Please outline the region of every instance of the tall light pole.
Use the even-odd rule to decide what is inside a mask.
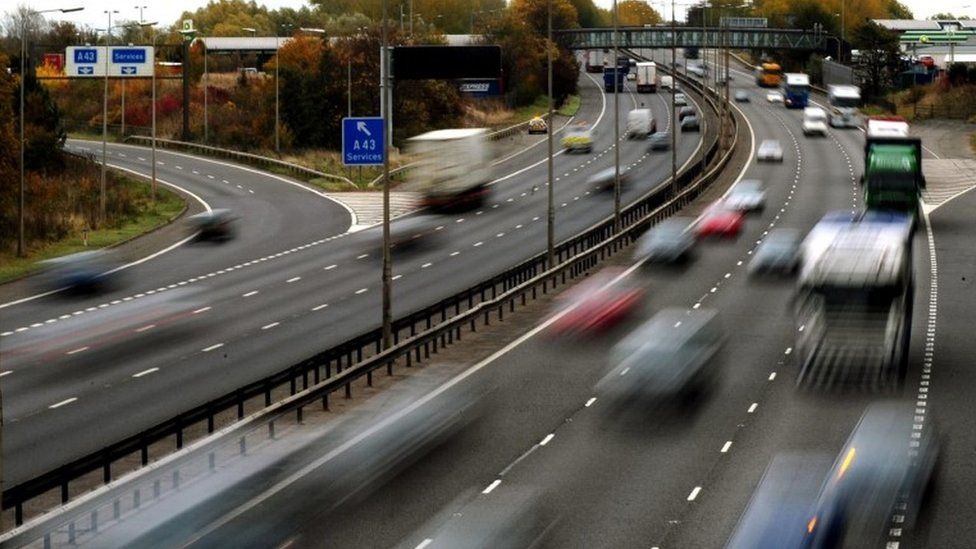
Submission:
[[[276,37],[275,68],[275,151],[280,156],[280,88],[279,77],[280,73],[279,69],[280,63],[280,39],[281,29],[286,28],[292,28],[291,24],[282,24],[275,33]]]
[[[204,117],[203,125],[204,133],[204,143],[209,144],[208,104],[208,91],[209,85],[208,62],[208,47],[204,37],[200,37],[201,43],[203,44],[204,60],[204,71],[203,75],[204,83],[204,99],[203,103]]]
[[[39,14],[59,12],[66,13],[81,11],[84,7],[75,7],[71,8],[61,8],[35,11],[28,9],[22,13],[21,28],[20,82],[20,128],[20,179],[18,209],[18,227],[17,256],[22,257],[26,256],[25,239],[25,150],[26,146],[25,131],[25,85],[26,75],[25,60],[28,51],[27,38],[27,22],[31,14]]]
[[[106,39],[104,63],[103,118],[102,159],[100,177],[100,192],[99,223],[100,225],[106,221],[106,187],[107,155],[107,118],[109,59],[110,55],[111,31],[112,26],[111,22],[112,14],[118,14],[119,10],[105,10],[104,12],[108,17],[108,24],[106,30]]]
[[[671,148],[672,156],[671,181],[672,197],[677,195],[677,186],[676,177],[677,165],[676,136],[678,129],[678,123],[675,114],[675,101],[676,89],[678,82],[677,76],[676,55],[676,36],[675,1],[672,0],[671,39],[672,64],[671,69],[672,78],[671,95]]]
[[[554,129],[553,112],[553,78],[552,39],[552,0],[547,0],[547,70],[548,92],[548,117],[547,140],[547,265],[550,270],[555,266],[554,239],[554,219],[555,215],[554,202],[554,178],[553,155],[553,133]]]
[[[151,149],[151,197],[154,204],[156,200],[157,180],[156,155],[157,142],[156,144],[156,46],[158,34],[154,29],[152,43],[153,51],[151,84],[152,90],[151,94],[152,108]],[[144,28],[153,28],[158,22],[155,21],[151,22],[140,22],[140,26]]]
[[[619,136],[619,98],[620,94],[619,55],[618,24],[618,17],[617,0],[614,0],[613,7],[613,31],[612,36],[614,56],[613,60],[614,64],[613,74],[614,80],[613,86],[614,94],[614,131],[613,135],[614,161],[614,232],[619,232],[621,228],[620,209],[620,158],[619,151],[620,147]]]
[[[137,5],[133,7],[139,11],[139,23],[141,27],[144,21],[143,12],[143,10],[148,8],[148,6],[144,5]]]
[[[384,98],[382,102],[383,110],[382,115],[384,127],[384,134],[382,147],[383,153],[383,223],[382,286],[382,336],[384,349],[388,349],[392,343],[392,291],[391,284],[392,262],[390,246],[390,182],[389,155],[392,136],[389,134],[392,128],[390,124],[391,98],[389,91],[390,84],[389,79],[390,66],[388,52],[387,8],[388,0],[382,0],[381,59],[380,65],[383,69],[381,76],[381,92]]]

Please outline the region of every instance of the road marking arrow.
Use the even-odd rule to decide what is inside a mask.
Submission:
[[[371,136],[371,132],[369,131],[365,122],[363,121],[358,121],[357,124],[357,130],[361,132],[366,134],[367,136]]]

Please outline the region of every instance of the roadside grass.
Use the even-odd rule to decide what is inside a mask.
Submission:
[[[572,95],[567,98],[557,112],[559,115],[569,117],[574,116],[578,111],[581,105],[581,100],[579,95]]]
[[[26,257],[21,258],[12,252],[0,252],[0,284],[34,273],[40,269],[38,262],[74,253],[108,247],[148,232],[165,224],[180,214],[186,206],[184,200],[175,193],[163,187],[157,187],[157,200],[154,205],[147,199],[140,202],[140,213],[119,227],[102,229],[88,232],[86,246],[84,232],[79,232],[59,241],[30,247]],[[126,185],[137,186],[148,196],[148,186],[143,182],[125,178],[117,177],[118,182]]]

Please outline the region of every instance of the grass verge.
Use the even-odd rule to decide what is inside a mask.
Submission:
[[[572,95],[567,97],[562,106],[557,111],[559,115],[569,117],[574,116],[578,111],[581,104],[581,100],[579,95]]]
[[[78,252],[108,247],[143,234],[164,225],[182,212],[185,206],[184,200],[175,193],[163,187],[157,187],[157,202],[153,204],[147,200],[142,203],[138,214],[118,227],[95,230],[88,233],[86,246],[84,233],[72,234],[61,240],[31,247],[26,257],[21,258],[12,253],[4,252],[0,254],[0,283],[5,283],[30,274],[40,269],[37,262]],[[148,196],[148,186],[143,182],[124,178],[124,185],[140,186]],[[116,180],[122,183],[123,179],[117,176]]]

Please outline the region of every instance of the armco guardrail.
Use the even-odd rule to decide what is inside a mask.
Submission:
[[[221,157],[239,161],[243,163],[267,167],[275,167],[302,177],[313,178],[326,178],[344,182],[354,189],[358,187],[352,181],[345,177],[318,171],[310,168],[264,156],[188,142],[156,138],[157,147],[195,152],[210,156]],[[153,138],[144,136],[127,136],[124,141],[138,142],[147,146],[151,146]]]
[[[245,405],[253,399],[263,399],[264,407],[272,406],[272,391],[286,386],[291,396],[304,395],[290,400],[287,409],[301,416],[303,407],[319,402],[327,409],[329,396],[338,389],[351,396],[352,382],[364,378],[371,385],[374,371],[385,367],[389,375],[397,364],[408,367],[462,337],[463,328],[476,332],[478,323],[489,324],[493,315],[503,321],[505,309],[514,310],[516,302],[528,300],[586,272],[604,258],[626,246],[651,225],[675,213],[696,197],[717,175],[730,156],[735,144],[713,164],[720,153],[716,139],[706,148],[706,164],[713,166],[699,178],[702,163],[690,161],[674,182],[663,183],[621,212],[623,230],[615,235],[613,218],[609,218],[557,245],[555,266],[547,270],[546,253],[541,253],[481,283],[395,321],[393,325],[394,346],[381,350],[382,332],[376,329],[319,353],[284,370],[205,403],[114,444],[5,490],[3,494],[3,509],[15,509],[15,524],[23,524],[25,502],[58,491],[62,505],[70,500],[70,482],[99,470],[104,484],[111,483],[113,462],[138,452],[143,466],[149,464],[149,446],[172,437],[178,450],[184,446],[184,431],[205,421],[208,434],[215,431],[215,415],[235,410],[238,421],[244,417]],[[715,101],[706,95],[704,99],[713,111],[719,113]],[[687,88],[700,91],[700,87],[692,81],[681,79]]]

